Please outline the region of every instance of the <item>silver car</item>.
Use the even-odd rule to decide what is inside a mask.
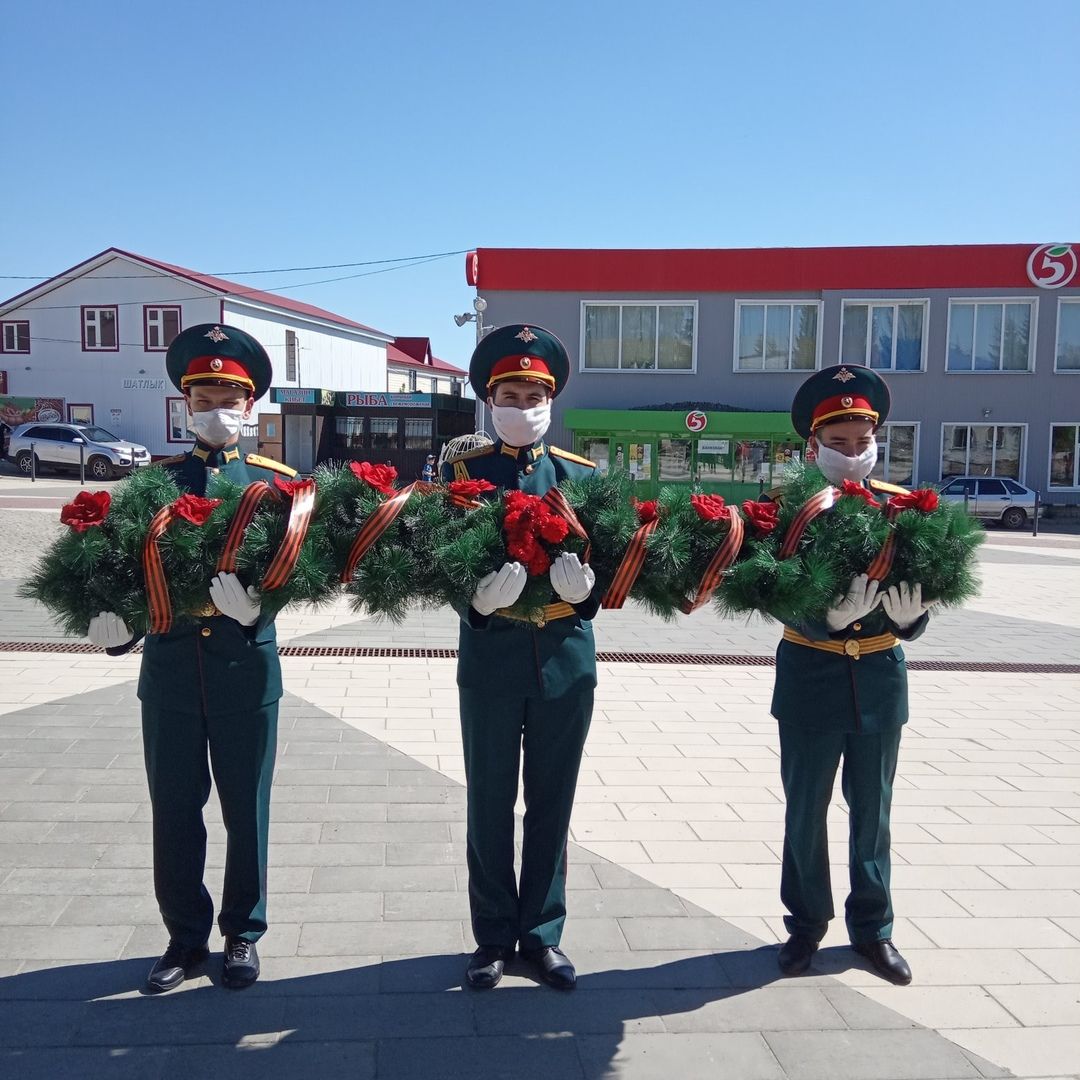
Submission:
[[[1035,491],[1010,478],[990,476],[963,476],[948,478],[942,485],[939,494],[946,501],[957,503],[967,502],[968,511],[983,521],[995,521],[1008,528],[1015,529],[1023,528],[1032,518],[1035,512],[1037,495]],[[1041,519],[1045,508],[1039,505],[1039,515]]]
[[[30,476],[33,458],[35,471],[45,468],[79,471],[81,449],[87,475],[96,480],[109,479],[150,463],[151,459],[146,447],[117,437],[106,429],[88,424],[44,423],[37,422],[19,425],[11,434],[7,455],[25,475]]]

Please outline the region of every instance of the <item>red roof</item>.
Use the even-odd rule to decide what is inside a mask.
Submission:
[[[387,363],[418,368],[427,368],[464,378],[468,372],[431,355],[430,338],[412,337],[399,337],[387,346]]]
[[[62,280],[76,276],[85,267],[109,255],[132,259],[143,264],[186,279],[214,292],[295,313],[390,339],[391,335],[323,309],[274,293],[266,292],[220,278],[196,272],[189,269],[118,249],[114,247],[102,252],[4,302],[0,307],[7,307],[20,298],[55,283],[62,284]]]
[[[480,248],[466,257],[466,281],[482,290],[673,293],[818,291],[844,289],[1033,288],[1027,274],[1027,262],[1037,244],[994,245],[721,249],[544,249]]]

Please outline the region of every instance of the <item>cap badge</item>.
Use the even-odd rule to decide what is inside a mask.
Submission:
[[[532,332],[528,326],[525,326],[522,331],[515,335],[516,339],[520,340],[527,343],[537,340],[537,336]]]
[[[219,326],[215,326],[212,330],[205,334],[204,336],[216,343],[226,340],[228,340],[228,336],[223,332]]]
[[[850,408],[853,403],[853,398],[850,396],[843,396],[841,399],[841,404],[843,408]]]
[[[222,359],[215,357],[210,360],[210,369],[215,372],[221,371],[223,364]]]
[[[857,377],[845,367],[841,367],[840,371],[832,378],[836,381],[841,381],[843,384]]]
[[[527,369],[531,368],[531,359],[528,357],[520,357],[520,367],[523,369]]]

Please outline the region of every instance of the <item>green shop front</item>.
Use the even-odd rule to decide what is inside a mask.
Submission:
[[[701,408],[675,411],[641,409],[619,410],[568,409],[563,418],[564,427],[573,432],[573,451],[595,462],[600,470],[625,469],[635,479],[640,498],[653,498],[662,484],[687,484],[703,492],[716,493],[733,502],[751,498],[779,483],[784,465],[801,459],[805,444],[792,427],[788,412],[707,411]]]

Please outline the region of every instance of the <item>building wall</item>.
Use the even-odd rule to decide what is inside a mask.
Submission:
[[[795,300],[821,301],[818,365],[826,366],[840,362],[842,301],[928,299],[924,371],[886,373],[894,402],[889,420],[919,424],[916,481],[937,482],[941,474],[942,424],[1026,424],[1021,481],[1047,492],[1051,423],[1080,423],[1080,374],[1054,372],[1059,299],[1080,298],[1080,288],[1045,291],[1032,286],[1026,289],[853,290],[786,293],[603,293],[513,291],[482,288],[488,307],[485,321],[494,326],[512,322],[535,323],[555,332],[567,346],[573,367],[570,382],[557,400],[550,441],[566,446],[571,441],[560,419],[563,408],[621,409],[678,402],[709,402],[762,410],[786,410],[807,372],[734,372],[736,301]],[[582,303],[619,300],[690,301],[697,303],[695,372],[581,371]],[[1035,300],[1033,371],[1027,372],[946,372],[949,300],[982,298]],[[1058,491],[1050,497],[1056,502],[1080,502],[1080,491]]]

